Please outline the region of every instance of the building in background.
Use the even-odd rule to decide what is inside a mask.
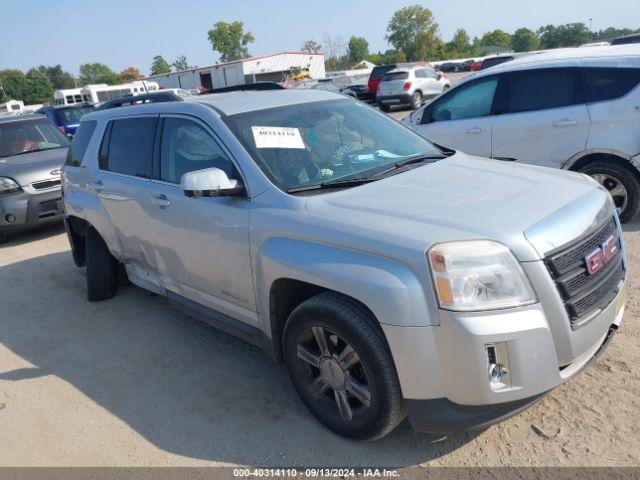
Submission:
[[[281,82],[285,81],[292,75],[299,75],[301,71],[306,71],[311,79],[325,78],[324,55],[320,53],[316,54],[301,52],[283,52],[275,54],[254,57],[203,67],[199,67],[179,72],[151,76],[144,79],[156,82],[163,88],[177,88],[188,89],[202,87],[209,89],[263,81]]]

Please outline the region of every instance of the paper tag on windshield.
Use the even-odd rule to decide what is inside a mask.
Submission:
[[[275,148],[298,149],[304,149],[305,147],[302,137],[298,128],[259,126],[251,126],[255,143],[257,148]]]

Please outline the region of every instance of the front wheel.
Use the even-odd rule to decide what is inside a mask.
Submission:
[[[299,396],[315,417],[328,428],[343,436],[363,440],[379,439],[393,430],[404,418],[405,412],[399,384],[392,358],[381,331],[375,326],[375,320],[360,304],[334,293],[322,293],[304,302],[293,311],[287,322],[284,333],[284,356],[291,379]]]
[[[614,204],[622,222],[627,222],[632,220],[637,217],[640,212],[640,183],[632,170],[620,164],[608,161],[596,161],[584,167],[580,171],[590,176],[606,189],[612,197]]]
[[[422,105],[422,96],[421,92],[417,91],[413,93],[411,100],[411,105],[410,105],[412,110],[416,110],[420,108]]]

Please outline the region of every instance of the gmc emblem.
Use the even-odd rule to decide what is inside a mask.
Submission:
[[[611,260],[618,254],[619,250],[614,236],[612,235],[596,249],[585,257],[585,260],[588,274],[592,275],[600,270]]]

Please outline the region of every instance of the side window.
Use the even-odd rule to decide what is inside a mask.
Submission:
[[[586,90],[586,96],[587,102],[595,102],[609,100],[619,98],[627,94],[640,83],[640,68],[583,68],[583,74]]]
[[[414,72],[416,78],[426,78],[425,73],[424,75],[424,70],[416,70],[415,73]]]
[[[97,123],[96,121],[85,121],[80,123],[67,154],[65,165],[70,166],[79,167],[81,164],[90,140],[95,130]]]
[[[509,73],[504,92],[504,101],[500,109],[502,113],[510,113],[523,112],[563,107],[583,103],[584,99],[582,92],[580,75],[578,68],[557,68],[553,69],[538,69]]]
[[[111,121],[106,131],[101,147],[99,165],[100,169],[123,174],[145,178],[151,178],[153,147],[158,117],[140,117],[115,120]]]
[[[437,77],[437,73],[433,70],[429,69],[425,69],[421,71],[423,72],[423,77],[426,78],[436,79]]]
[[[167,182],[179,184],[184,173],[215,167],[223,170],[229,178],[237,178],[233,164],[227,155],[210,133],[200,125],[192,120],[172,117],[166,117],[162,129],[162,134],[160,160],[160,180]]]
[[[483,117],[491,115],[491,110],[498,83],[498,77],[491,77],[473,82],[454,90],[436,102],[433,107],[431,118],[435,122]]]

